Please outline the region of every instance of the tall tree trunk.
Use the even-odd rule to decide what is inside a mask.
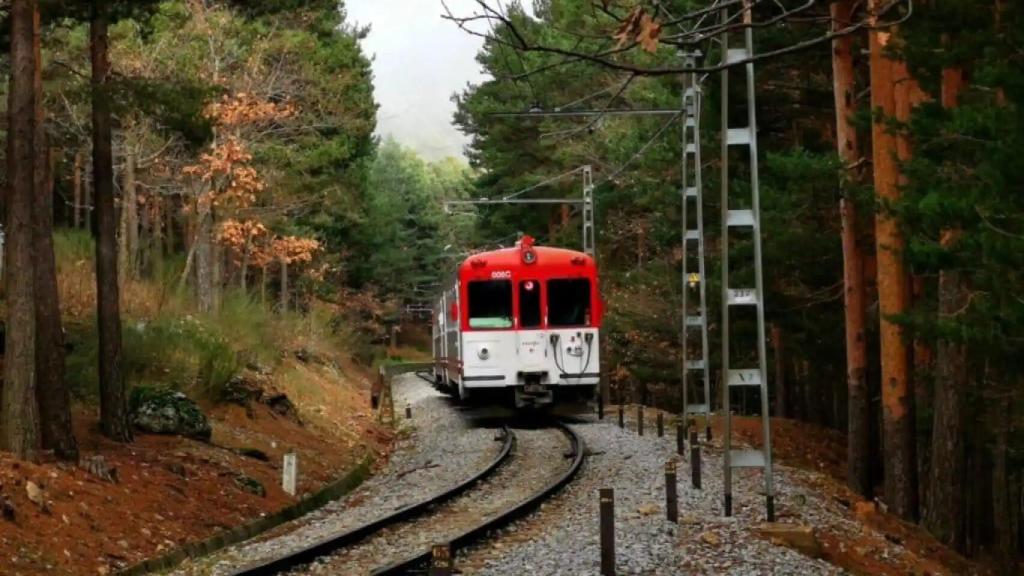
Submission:
[[[932,424],[930,420],[933,408],[932,393],[934,355],[930,342],[922,335],[916,335],[912,345],[913,367],[913,380],[917,469],[918,481],[918,500],[920,504],[920,514],[922,518],[926,515],[926,510],[929,500],[930,472],[931,466],[931,446]],[[913,275],[911,281],[911,296],[913,307],[926,298],[926,279],[919,275]]]
[[[164,209],[164,215],[166,220],[163,231],[165,244],[164,253],[170,255],[174,253],[176,247],[175,226],[176,220],[175,211],[178,207],[172,198],[166,198],[163,203]]]
[[[35,198],[34,148],[36,136],[36,109],[35,76],[38,65],[33,44],[36,2],[31,0],[13,0],[10,5],[11,44],[10,55],[11,70],[8,111],[8,185],[5,234],[6,266],[6,327],[2,400],[3,420],[3,447],[23,459],[34,459],[38,450],[40,434],[36,396],[36,326],[34,292],[34,271],[33,206]]]
[[[775,380],[776,398],[776,405],[775,416],[783,418],[788,417],[788,409],[787,394],[785,376],[785,363],[784,346],[782,330],[777,324],[772,324],[771,329],[771,341],[774,353]]]
[[[122,178],[122,193],[119,247],[119,278],[121,282],[121,290],[124,291],[125,281],[134,277],[138,250],[138,221],[136,175],[136,161],[134,155],[129,152],[125,157],[125,168]]]
[[[224,253],[222,244],[215,239],[211,232],[211,255],[212,259],[211,274],[212,279],[211,288],[213,311],[218,311],[221,305],[225,271]]]
[[[247,231],[247,233],[243,247],[243,251],[240,274],[240,286],[243,294],[247,295],[247,278],[253,233]]]
[[[213,261],[214,257],[212,243],[212,217],[208,209],[204,211],[201,207],[193,246],[195,271],[196,271],[196,290],[199,309],[201,313],[210,313],[214,311]]]
[[[999,568],[999,576],[1018,574],[1017,568],[1016,551],[1017,542],[1014,537],[1013,516],[1021,503],[1012,494],[1010,451],[1010,435],[1012,423],[1012,398],[1005,392],[992,403],[994,415],[992,419],[994,438],[992,461],[992,515],[994,539],[994,550]]]
[[[870,31],[871,91],[872,107],[876,112],[872,130],[875,190],[880,205],[876,218],[876,233],[880,314],[880,335],[882,378],[882,405],[884,448],[885,499],[892,511],[903,518],[912,519],[916,512],[916,493],[913,425],[911,407],[912,398],[909,388],[909,352],[903,329],[892,317],[906,312],[908,307],[907,271],[903,258],[905,240],[888,204],[899,199],[896,140],[889,132],[887,122],[895,113],[894,64],[884,53],[891,34],[882,30]],[[869,10],[877,10],[882,0],[871,0]]]
[[[57,457],[71,461],[77,460],[78,452],[73,432],[70,407],[70,396],[66,381],[64,345],[53,238],[54,200],[54,182],[52,172],[56,155],[47,147],[44,110],[42,100],[43,87],[41,66],[37,66],[35,73],[36,110],[34,182],[37,194],[33,212],[34,236],[34,279],[36,334],[35,352],[36,372],[36,395],[41,425],[41,443],[44,448],[53,450]],[[36,62],[41,62],[41,37],[38,5],[34,17],[34,52]]]
[[[81,228],[82,224],[82,205],[83,201],[82,178],[82,168],[83,160],[81,151],[76,151],[74,162],[72,179],[73,197],[73,226],[76,230]]]
[[[260,301],[262,306],[266,307],[266,302],[267,288],[269,280],[269,270],[270,262],[264,264],[262,268],[261,280],[260,293]]]
[[[280,261],[281,276],[280,297],[280,310],[282,314],[287,313],[289,306],[288,270],[288,263],[286,258],[282,258]]]
[[[164,210],[168,209],[162,196],[158,193],[154,193],[151,197],[150,202],[152,203],[151,224],[151,230],[149,254],[149,258],[153,276],[160,282],[163,282],[164,234]]]
[[[850,194],[858,180],[860,153],[853,117],[856,111],[855,98],[854,37],[848,35],[834,39],[832,59],[836,121],[837,150],[843,165],[843,171],[840,177],[843,192],[840,204],[844,266],[844,285],[848,404],[847,464],[847,480],[849,487],[865,497],[871,494],[870,400],[866,377],[867,355],[865,332],[866,298],[863,251],[861,246],[856,205]],[[853,0],[842,0],[831,5],[833,29],[845,28],[852,20],[854,5]]]
[[[142,211],[138,211],[138,235],[135,261],[132,273],[134,277],[139,278],[149,271],[151,264],[152,244],[154,223],[152,217],[155,208],[152,203],[152,198],[148,198],[143,195],[138,197],[138,205],[142,207]]]
[[[934,387],[934,413],[932,429],[932,463],[942,463],[931,467],[929,481],[929,498],[925,509],[924,524],[939,540],[958,550],[964,550],[964,485],[966,481],[966,449],[965,440],[966,428],[965,407],[968,382],[967,356],[965,346],[961,343],[942,339],[938,341]],[[946,269],[939,272],[939,319],[948,319],[958,314],[967,305],[968,297],[961,271]],[[942,71],[942,106],[948,110],[956,107],[964,83],[962,70],[951,68]],[[943,232],[940,243],[944,249],[952,249],[961,235],[960,229],[955,227]]]
[[[95,199],[96,265],[99,340],[100,422],[103,433],[112,440],[126,442],[132,440],[132,431],[129,423],[126,385],[122,363],[122,337],[118,277],[117,222],[114,203],[114,183],[111,116],[109,88],[108,5],[102,0],[92,2],[91,27],[93,163]]]

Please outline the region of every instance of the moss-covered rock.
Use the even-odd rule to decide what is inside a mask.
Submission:
[[[137,387],[132,390],[130,401],[130,418],[135,427],[147,433],[177,435],[208,442],[213,432],[208,419],[194,402],[181,392],[161,388]]]
[[[258,496],[265,497],[266,495],[266,490],[262,483],[255,479],[244,474],[237,473],[234,480],[237,487],[242,490]]]

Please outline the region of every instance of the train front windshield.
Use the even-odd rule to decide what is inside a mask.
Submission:
[[[513,311],[512,282],[507,280],[494,280],[490,281],[473,281],[468,284],[469,327],[473,328],[488,329],[496,329],[511,328],[513,324]]]
[[[591,287],[589,279],[557,279],[548,281],[547,291],[548,295],[548,325],[554,327],[571,327],[588,326],[591,322]]]

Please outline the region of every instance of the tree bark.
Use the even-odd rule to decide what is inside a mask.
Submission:
[[[288,264],[287,259],[283,258],[280,261],[281,276],[280,297],[280,310],[282,314],[287,313],[289,305],[288,273]]]
[[[929,498],[930,474],[932,458],[931,449],[932,423],[928,419],[932,414],[933,407],[931,383],[934,376],[934,354],[930,344],[921,334],[914,337],[912,349],[913,363],[913,385],[914,397],[916,450],[918,485],[918,500],[920,504],[920,514],[922,518],[926,515]],[[911,279],[911,291],[912,305],[915,306],[926,297],[925,277],[913,275]]]
[[[95,200],[96,260],[99,341],[100,423],[103,433],[112,440],[126,442],[132,440],[132,431],[129,423],[126,384],[123,372],[120,302],[118,275],[117,222],[114,203],[114,183],[111,116],[109,89],[108,6],[106,1],[98,0],[92,3],[91,26],[93,163]]]
[[[125,155],[125,168],[122,178],[122,192],[119,249],[119,279],[121,283],[120,287],[123,292],[127,280],[135,277],[135,269],[137,261],[138,245],[138,219],[135,157],[131,152]]]
[[[38,403],[42,448],[53,450],[58,459],[77,461],[78,451],[73,431],[70,407],[70,396],[66,381],[64,344],[53,237],[54,215],[54,183],[52,171],[56,154],[47,147],[44,110],[42,102],[43,87],[41,66],[37,66],[35,73],[36,110],[34,183],[37,193],[33,214],[35,258],[34,279],[36,333],[35,353],[36,371],[36,398]],[[38,5],[34,17],[34,51],[36,62],[41,62],[41,38]]]
[[[73,226],[76,230],[82,228],[82,205],[83,201],[82,178],[82,168],[83,160],[81,151],[77,151],[75,155],[72,178],[73,198]]]
[[[151,197],[150,202],[152,203],[151,224],[151,235],[149,241],[149,257],[151,272],[158,282],[163,282],[164,232],[164,217],[163,212],[167,209],[163,197],[158,193],[154,193]]]
[[[789,417],[785,376],[785,362],[783,337],[781,328],[776,324],[771,325],[771,341],[774,353],[775,380],[776,398],[776,405],[775,416],[784,418]]]
[[[199,311],[203,313],[210,313],[214,311],[213,262],[214,256],[212,246],[212,219],[209,209],[204,210],[200,207],[199,221],[193,247],[196,276],[196,289]]]
[[[89,162],[84,164],[84,175],[82,179],[82,221],[83,227],[91,233],[95,234],[94,217],[95,205],[94,207],[92,179],[95,177]]]
[[[843,36],[834,40],[832,57],[836,122],[836,138],[838,154],[844,168],[840,177],[842,192],[840,207],[844,269],[845,332],[846,336],[848,414],[847,453],[847,482],[851,489],[864,496],[871,495],[870,400],[866,377],[867,355],[865,332],[866,298],[863,251],[860,243],[859,226],[856,206],[850,194],[858,179],[855,167],[860,159],[857,132],[852,120],[856,110],[855,99],[854,36]],[[854,4],[851,0],[842,0],[831,5],[831,15],[834,29],[844,28],[852,21]]]
[[[924,524],[936,538],[957,550],[963,551],[965,547],[964,485],[966,481],[966,415],[965,408],[968,380],[966,347],[961,343],[942,338],[938,341],[934,388],[934,411],[931,442],[932,464],[930,469],[928,499],[925,509]],[[949,319],[957,315],[967,305],[968,297],[964,279],[958,270],[940,270],[938,293],[939,299],[938,313],[941,319]],[[948,110],[956,107],[963,84],[963,70],[950,68],[943,71],[941,103]],[[960,229],[956,227],[944,231],[940,241],[944,249],[953,249],[961,234]]]
[[[1011,492],[1010,443],[1009,439],[1012,423],[1012,403],[1008,393],[1005,397],[997,398],[993,403],[994,419],[993,417],[994,441],[992,460],[992,515],[994,539],[994,549],[999,568],[998,574],[1008,576],[1016,573],[1016,549],[1017,543],[1014,534],[1012,518],[1019,503]]]
[[[907,271],[903,258],[905,242],[902,232],[888,205],[899,199],[896,140],[890,133],[886,121],[895,114],[894,63],[883,53],[890,40],[891,33],[878,29],[870,32],[871,88],[872,107],[876,112],[872,127],[875,192],[881,206],[876,216],[876,231],[880,316],[880,337],[882,374],[883,460],[885,479],[885,499],[893,513],[906,519],[913,519],[916,513],[916,463],[913,452],[914,442],[911,397],[909,386],[909,352],[903,329],[892,317],[906,312],[908,307]],[[876,10],[882,0],[871,0],[868,10]]]
[[[266,301],[267,287],[269,280],[269,271],[268,273],[269,266],[269,262],[262,267],[261,281],[260,292],[260,301],[262,306],[266,307]]]
[[[247,295],[247,279],[250,255],[251,250],[252,236],[252,232],[247,232],[247,233],[243,247],[243,251],[240,274],[240,285],[242,293]]]
[[[34,168],[36,111],[35,76],[38,65],[33,44],[36,2],[29,0],[12,0],[10,7],[11,42],[10,55],[11,70],[8,111],[8,185],[5,234],[6,328],[2,400],[3,412],[3,447],[20,458],[30,460],[35,458],[38,450],[40,433],[36,397],[36,327],[34,289],[34,273],[33,208],[36,190]]]

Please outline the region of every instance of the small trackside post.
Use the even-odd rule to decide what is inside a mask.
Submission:
[[[624,407],[620,405],[618,409],[618,425],[620,429],[624,428]]]
[[[681,417],[676,423],[676,448],[678,456],[685,456],[685,428]]]
[[[691,484],[694,489],[701,489],[701,461],[700,448],[696,428],[693,428],[690,433],[691,453]]]
[[[454,563],[450,543],[440,543],[432,546],[431,559],[431,564],[429,572],[429,576],[451,576],[454,572]]]
[[[643,405],[639,405],[637,409],[637,431],[639,436],[644,436],[644,409]]]
[[[601,576],[615,576],[616,571],[615,546],[614,507],[614,489],[600,489],[599,495],[600,509],[600,538]]]
[[[663,413],[659,412],[656,417],[657,431],[658,437],[661,438],[664,436],[664,422]]]
[[[677,483],[677,466],[675,460],[668,460],[665,466],[666,504],[666,514],[668,522],[678,523],[678,506]]]

